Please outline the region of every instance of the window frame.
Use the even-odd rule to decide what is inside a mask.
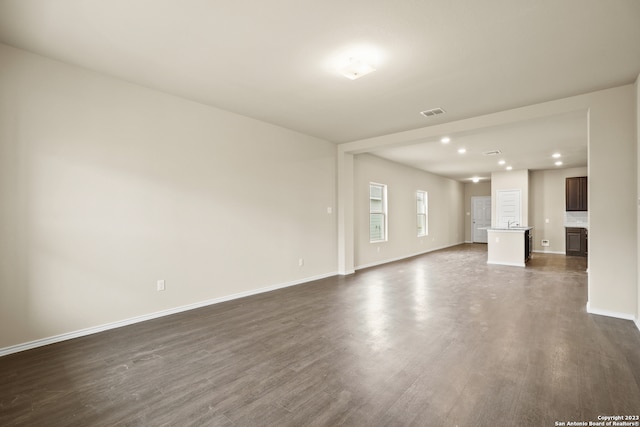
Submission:
[[[417,237],[423,237],[428,236],[429,232],[428,219],[428,192],[424,190],[416,190],[415,197],[416,205],[416,219]],[[422,232],[420,224],[421,217],[423,217],[424,222],[424,226]],[[420,204],[420,195],[422,195],[422,204]],[[422,207],[424,212],[421,212],[421,207]]]
[[[374,182],[370,182],[369,185],[369,242],[373,243],[388,242],[388,214],[387,191],[388,185]],[[382,215],[382,236],[378,239],[372,239],[372,229],[373,225],[372,216],[374,215]],[[381,193],[380,199],[372,199],[372,188],[379,188]],[[380,210],[373,210],[371,200],[380,200]]]

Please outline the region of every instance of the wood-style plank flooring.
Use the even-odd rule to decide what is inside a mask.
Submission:
[[[640,415],[640,334],[633,322],[586,314],[587,280],[584,258],[536,254],[527,268],[486,265],[486,246],[468,244],[357,272],[352,276],[330,278],[137,324],[0,358],[0,426],[324,426],[554,426],[556,421],[597,421],[598,415]]]

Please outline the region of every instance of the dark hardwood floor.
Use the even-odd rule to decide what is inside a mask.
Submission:
[[[0,358],[0,425],[49,426],[337,426],[556,426],[555,421],[597,421],[598,415],[640,415],[640,333],[632,322],[587,314],[585,258],[535,254],[527,268],[487,266],[484,245],[463,245],[366,270],[344,277],[334,277],[133,325]]]

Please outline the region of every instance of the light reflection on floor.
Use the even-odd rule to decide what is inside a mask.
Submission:
[[[377,283],[367,288],[366,309],[366,323],[371,340],[372,350],[378,351],[388,347],[389,334],[388,314],[386,311],[385,284],[381,282]]]
[[[429,317],[428,306],[428,279],[425,270],[421,269],[416,269],[415,274],[415,282],[413,288],[413,309],[416,326],[423,326]]]

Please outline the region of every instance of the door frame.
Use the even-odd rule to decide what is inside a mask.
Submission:
[[[485,242],[476,242],[475,239],[474,221],[475,213],[474,204],[474,200],[479,199],[489,200],[490,201],[490,205],[492,208],[492,202],[491,204],[492,196],[488,195],[489,196],[472,196],[471,199],[471,217],[470,221],[471,221],[470,225],[471,229],[471,242],[474,243],[487,243]],[[488,226],[491,227],[491,219],[490,217]]]

